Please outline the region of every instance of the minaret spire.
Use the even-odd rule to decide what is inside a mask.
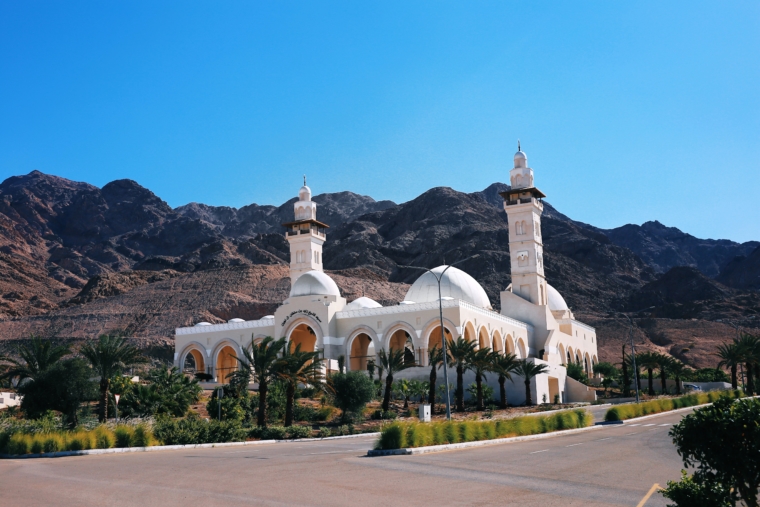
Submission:
[[[306,186],[306,176],[304,173],[303,178],[303,183],[304,181],[303,185]]]
[[[520,142],[519,138],[518,141],[518,152],[521,151]]]

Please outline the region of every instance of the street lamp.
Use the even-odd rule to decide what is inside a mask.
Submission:
[[[416,269],[431,273],[436,279],[438,284],[439,302],[439,312],[441,333],[443,361],[443,367],[446,395],[445,393],[446,414],[447,420],[451,420],[450,398],[449,381],[447,367],[447,346],[445,336],[442,309],[441,280],[446,271],[451,267],[480,256],[476,254],[446,266],[439,275],[427,268],[412,266],[398,266],[402,268]]]
[[[629,336],[631,346],[631,350],[632,364],[634,372],[634,381],[636,396],[636,403],[640,403],[639,386],[638,373],[638,369],[636,363],[636,357],[633,338],[632,333],[634,324],[632,320],[629,315],[622,313],[628,319],[630,323]],[[651,307],[634,312],[632,313],[639,313],[653,309],[656,307],[652,306]]]

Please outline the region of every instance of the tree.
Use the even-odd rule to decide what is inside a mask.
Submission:
[[[717,347],[718,351],[715,355],[721,359],[716,368],[729,368],[731,373],[731,379],[732,389],[738,389],[737,368],[743,361],[743,352],[736,338],[732,342],[722,344]]]
[[[449,356],[448,361],[449,366],[456,368],[457,383],[455,392],[456,406],[456,410],[462,412],[465,410],[464,405],[464,383],[463,379],[464,373],[470,369],[470,365],[469,360],[470,356],[474,351],[476,346],[475,342],[469,341],[460,336],[457,340],[448,344],[447,351]]]
[[[496,354],[493,360],[492,369],[498,376],[498,381],[500,388],[500,406],[503,410],[507,408],[507,397],[505,383],[507,379],[512,380],[512,374],[517,367],[516,355],[509,353],[505,353],[504,355]]]
[[[468,358],[469,368],[475,373],[477,406],[477,410],[481,411],[484,410],[482,381],[486,378],[486,373],[492,371],[494,360],[497,355],[489,347],[485,347],[471,353]]]
[[[0,361],[8,362],[7,368],[0,377],[4,379],[17,379],[19,383],[27,379],[35,380],[40,374],[55,364],[64,357],[70,353],[70,349],[62,345],[55,345],[51,340],[47,340],[37,336],[31,336],[30,341],[17,347],[16,352],[20,359],[16,359],[5,356],[0,356]]]
[[[659,361],[658,354],[650,352],[644,352],[636,355],[637,366],[647,370],[648,378],[648,393],[651,397],[655,395],[653,384],[653,370],[659,367]]]
[[[145,416],[168,415],[176,417],[181,417],[185,415],[191,405],[198,402],[202,393],[202,389],[197,380],[192,379],[180,372],[178,368],[162,366],[151,370],[145,378],[149,383],[148,385],[133,385],[126,389],[120,404],[121,414],[126,415]]]
[[[107,419],[111,379],[116,375],[122,374],[124,369],[137,364],[147,362],[146,358],[142,357],[138,349],[126,342],[125,338],[119,336],[101,335],[96,342],[91,341],[84,344],[80,350],[81,354],[89,361],[93,369],[100,377],[99,421],[103,422]]]
[[[252,378],[259,382],[259,407],[257,413],[257,425],[265,427],[267,423],[267,398],[269,384],[277,379],[279,354],[286,346],[286,338],[281,338],[275,341],[273,337],[267,337],[256,343],[252,342],[250,350],[246,348],[243,352],[243,359],[235,357],[240,365],[239,370],[231,374],[235,382],[248,384]]]
[[[710,406],[700,409],[684,417],[669,433],[685,466],[697,469],[691,478],[693,495],[714,495],[727,494],[727,498],[719,498],[712,505],[726,505],[727,501],[732,505],[741,500],[749,507],[757,507],[760,487],[760,427],[757,423],[760,418],[760,399],[743,399],[735,401],[728,397],[723,397]],[[677,493],[684,493],[686,486],[674,487],[673,483],[669,483],[664,495],[672,500]],[[710,505],[704,501],[694,504],[676,503],[680,507],[688,505]]]
[[[282,357],[275,366],[277,377],[286,383],[286,397],[285,426],[290,427],[293,422],[293,408],[295,400],[295,393],[299,383],[307,385],[322,386],[324,379],[321,368],[322,362],[319,351],[302,351],[299,343],[292,352],[288,346],[284,348]]]
[[[676,394],[679,395],[681,394],[681,380],[692,370],[683,363],[675,359],[674,358],[671,362],[669,369],[674,378],[676,385]]]
[[[418,397],[420,402],[421,403],[425,403],[427,394],[429,393],[429,383],[416,380],[409,381],[410,387],[410,393],[411,397]]]
[[[588,377],[586,373],[583,369],[582,364],[578,361],[574,362],[570,361],[566,366],[567,376],[584,384],[588,384]]]
[[[443,362],[443,350],[437,346],[439,345],[435,345],[428,350],[428,361],[431,368],[429,378],[429,388],[428,399],[431,405],[431,412],[435,414],[435,402],[436,398],[435,396],[437,377],[437,369]]]
[[[730,382],[730,379],[722,369],[716,368],[701,368],[693,372],[692,378],[688,379],[697,382]]]
[[[375,392],[374,382],[366,375],[360,371],[349,371],[351,372],[334,374],[330,378],[336,406],[343,411],[343,420],[350,420],[353,414],[360,414],[368,402],[374,398]]]
[[[663,354],[656,354],[657,358],[660,377],[661,385],[661,394],[667,394],[666,383],[668,370],[670,367],[672,361],[670,357]]]
[[[530,387],[532,378],[540,374],[548,373],[549,369],[548,365],[542,364],[537,364],[526,359],[518,361],[517,366],[515,369],[515,373],[523,377],[525,386],[526,398],[526,406],[529,406],[533,404],[532,400]]]
[[[620,372],[614,365],[608,362],[600,362],[595,366],[594,370],[602,376],[602,385],[605,389],[605,393],[607,390],[618,377]]]
[[[409,404],[409,399],[412,393],[412,389],[409,380],[405,379],[401,379],[395,382],[395,393],[399,396],[403,398],[404,402],[403,408],[408,410]]]
[[[753,335],[743,332],[737,342],[740,351],[741,359],[745,366],[746,378],[746,391],[748,395],[754,395],[755,390],[754,379],[756,368],[760,362],[760,339]]]
[[[50,410],[62,412],[64,423],[71,429],[77,426],[79,409],[82,403],[97,398],[97,390],[95,384],[91,381],[92,371],[86,361],[80,358],[72,358],[55,362],[36,374],[34,381],[26,382],[19,385],[18,390],[23,397],[21,403],[21,409],[26,413],[27,417],[36,418],[40,417]]]
[[[385,349],[381,349],[378,354],[380,365],[386,373],[386,380],[384,396],[382,406],[382,411],[387,412],[390,406],[390,399],[393,381],[393,376],[397,373],[413,365],[405,362],[404,357],[404,350],[392,350],[386,354]]]

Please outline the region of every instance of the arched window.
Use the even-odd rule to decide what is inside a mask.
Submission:
[[[516,222],[515,225],[515,233],[516,235],[520,235],[524,234],[522,232],[521,224],[520,222]]]
[[[520,228],[522,232],[520,233],[523,234],[527,234],[527,225],[525,221],[523,221],[521,222],[521,226]]]

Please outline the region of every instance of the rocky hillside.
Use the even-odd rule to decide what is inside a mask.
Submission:
[[[292,218],[292,200],[278,207],[252,204],[239,209],[193,203],[174,209],[132,180],[118,180],[100,188],[37,172],[10,178],[0,185],[0,336],[6,340],[22,339],[31,333],[78,340],[104,332],[125,331],[168,351],[173,328],[202,320],[214,322],[234,317],[255,318],[271,313],[288,293],[288,247],[279,224]],[[543,225],[546,275],[581,319],[599,327],[600,360],[617,360],[620,339],[627,337],[627,321],[619,313],[654,307],[636,329],[642,346],[679,354],[697,366],[714,363],[707,350],[734,332],[723,320],[730,319],[744,326],[757,326],[759,244],[699,239],[655,223],[604,230],[569,219],[546,202]],[[346,192],[317,195],[319,218],[331,225],[324,253],[325,264],[349,300],[364,294],[389,305],[399,301],[419,273],[402,265],[433,266],[479,254],[461,266],[482,284],[497,309],[500,291],[509,284],[508,226],[498,193],[508,187],[497,182],[482,191],[470,194],[435,187],[403,205]]]

